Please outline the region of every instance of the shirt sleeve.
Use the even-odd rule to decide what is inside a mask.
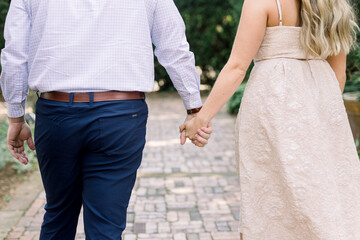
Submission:
[[[28,45],[31,26],[31,21],[24,0],[12,0],[10,6],[6,20],[4,33],[5,41],[5,47],[1,53],[1,60],[2,70],[0,80],[3,95],[7,104],[8,116],[14,118],[23,116],[25,112],[25,104],[28,93]]]
[[[165,67],[173,83],[183,100],[186,109],[196,108],[202,106],[202,103],[200,95],[200,77],[195,67],[195,60],[194,55],[190,50],[185,33],[185,25],[181,16],[177,8],[172,0],[158,0],[155,7],[153,23],[151,33],[152,41],[155,46],[155,53],[161,65]]]

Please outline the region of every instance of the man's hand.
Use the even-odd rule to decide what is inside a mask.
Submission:
[[[208,143],[208,139],[209,140],[213,130],[212,128],[212,124],[210,122],[206,127],[202,127],[202,128],[197,130],[197,133],[194,139],[191,140],[193,144],[199,147],[203,147]],[[181,145],[184,145],[186,142],[186,130],[182,127],[196,116],[196,114],[192,114],[187,116],[184,122],[184,124],[179,127],[180,131],[180,139]]]
[[[7,134],[7,143],[8,149],[12,156],[25,165],[28,163],[28,159],[25,153],[24,145],[24,141],[28,141],[27,142],[28,145],[31,150],[35,150],[35,147],[30,128],[25,121],[23,117],[19,118],[9,118],[9,126]]]

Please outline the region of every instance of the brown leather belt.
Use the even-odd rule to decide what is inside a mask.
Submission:
[[[107,92],[94,92],[93,95],[93,102],[111,101],[124,100],[129,100],[144,99],[144,93],[142,92],[136,92],[116,91],[111,91]],[[65,102],[69,102],[71,101],[70,97],[72,97],[70,93],[59,92],[53,91],[54,92],[49,92],[41,93],[40,97],[46,99],[56,101]],[[72,102],[82,103],[91,101],[90,97],[90,93],[73,93],[73,97]]]

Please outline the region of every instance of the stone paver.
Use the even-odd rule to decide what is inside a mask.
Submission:
[[[138,177],[128,209],[128,223],[123,235],[123,240],[239,240],[238,226],[239,212],[239,190],[234,151],[234,118],[230,116],[223,110],[213,121],[214,131],[211,141],[205,148],[198,148],[189,143],[184,146],[179,145],[178,125],[182,123],[185,117],[183,105],[179,97],[173,94],[150,94],[147,99],[149,106],[149,116],[147,136],[147,143],[141,168],[139,170]],[[39,233],[44,211],[45,195],[43,191],[33,202],[27,211],[23,212],[23,216],[17,223],[13,225],[5,239],[29,240],[39,238]],[[82,214],[79,221],[76,239],[85,239]]]
[[[39,194],[42,190],[42,185],[40,175],[37,171],[36,173],[32,175],[22,184],[18,187],[10,202],[0,211],[0,239],[4,239],[7,235],[9,231],[15,224],[17,228],[13,232],[13,236],[17,234],[23,230],[22,228],[30,224],[30,220],[33,218],[22,217],[29,207],[33,204],[36,210],[30,210],[29,214],[33,211],[38,211],[39,206],[35,206],[39,203],[32,204]]]

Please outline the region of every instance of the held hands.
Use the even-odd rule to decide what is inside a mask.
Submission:
[[[7,134],[7,143],[8,149],[12,156],[25,165],[28,163],[28,159],[25,153],[24,145],[24,141],[28,141],[27,142],[28,145],[31,150],[35,150],[35,147],[30,128],[23,118],[16,118],[18,119],[9,118],[9,126]]]
[[[181,135],[181,144],[184,145],[186,141],[186,138],[189,138],[192,142],[195,145],[199,147],[203,147],[207,144],[212,132],[212,126],[211,122],[207,122],[203,120],[196,116],[196,114],[191,114],[193,115],[188,115],[184,123],[179,127]]]

